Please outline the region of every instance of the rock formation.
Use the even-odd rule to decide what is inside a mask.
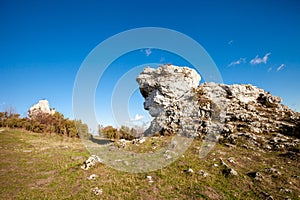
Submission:
[[[189,123],[183,123],[184,119],[190,120],[186,114],[194,113],[194,110],[191,109],[195,107],[196,102],[191,100],[195,95],[191,88],[195,88],[199,85],[200,75],[195,70],[185,67],[178,67],[171,65],[165,65],[155,69],[149,68],[145,68],[143,72],[137,77],[137,81],[140,87],[140,91],[145,99],[144,108],[149,111],[150,115],[156,119],[152,121],[150,129],[148,129],[148,134],[159,132],[168,132],[181,131],[183,125]]]
[[[137,81],[140,86],[140,90],[145,100],[144,106],[146,110],[149,110],[149,112],[152,117],[156,117],[160,114],[161,110],[169,106],[184,96],[191,92],[191,88],[196,88],[198,85],[201,78],[200,77],[195,70],[185,67],[181,68],[170,65],[164,65],[157,69],[147,68],[137,77]]]
[[[141,93],[145,99],[144,108],[149,111],[150,115],[154,118],[146,134],[153,134],[158,132],[162,134],[182,134],[194,137],[201,137],[213,132],[216,138],[235,145],[237,138],[242,137],[250,141],[255,145],[264,145],[265,148],[281,148],[273,146],[275,145],[274,140],[281,141],[283,146],[295,145],[294,141],[300,141],[294,138],[300,138],[300,114],[280,103],[282,98],[274,96],[267,92],[255,86],[239,84],[229,85],[213,83],[204,83],[199,85],[200,77],[195,70],[185,67],[179,67],[171,65],[163,65],[156,69],[146,68],[137,78]],[[262,141],[258,144],[257,140]],[[291,138],[286,136],[294,136]]]
[[[40,100],[37,104],[33,105],[29,110],[28,113],[29,118],[33,118],[37,117],[41,114],[48,114],[52,115],[56,112],[54,108],[50,108],[48,100]]]

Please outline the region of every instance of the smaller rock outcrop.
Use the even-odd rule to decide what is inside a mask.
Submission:
[[[35,118],[39,116],[41,114],[48,114],[52,115],[56,112],[54,108],[50,108],[48,100],[40,100],[39,102],[31,107],[28,112],[28,117],[31,118]]]
[[[87,170],[94,166],[98,163],[104,162],[101,160],[103,159],[101,159],[96,155],[91,155],[83,164],[81,167],[81,169],[86,170]]]

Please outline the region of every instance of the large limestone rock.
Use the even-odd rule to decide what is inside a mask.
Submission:
[[[171,105],[176,101],[179,101],[184,95],[189,94],[192,90],[192,88],[196,88],[199,84],[201,78],[195,70],[185,67],[179,67],[171,65],[165,65],[155,69],[147,67],[137,78],[137,81],[140,86],[140,90],[142,94],[145,99],[144,108],[149,111],[151,116],[156,117],[160,114],[163,109]]]
[[[149,68],[145,68],[143,72],[137,77],[137,81],[140,87],[140,91],[145,99],[144,108],[149,111],[150,115],[155,118],[152,122],[150,127],[147,132],[147,134],[153,134],[157,132],[168,132],[181,130],[180,126],[182,123],[179,119],[186,119],[183,112],[183,108],[189,109],[189,104],[193,104],[193,101],[187,100],[193,98],[194,93],[193,89],[199,85],[200,75],[195,70],[185,67],[179,67],[171,65],[163,65],[156,69]]]
[[[56,112],[55,109],[51,108],[50,108],[48,100],[41,100],[36,104],[34,105],[29,109],[28,114],[29,118],[33,118],[37,117],[41,114],[48,114],[52,115]]]
[[[146,134],[154,134],[155,132],[175,134],[184,134],[190,136],[204,136],[210,133],[220,133],[215,136],[225,140],[232,139],[232,140],[238,136],[255,139],[259,138],[260,142],[265,140],[254,135],[269,135],[270,146],[273,135],[292,136],[296,138],[300,138],[300,114],[280,103],[282,98],[274,96],[260,88],[250,85],[238,85],[240,84],[229,85],[213,83],[206,83],[199,85],[200,77],[195,70],[185,67],[179,67],[171,65],[165,65],[156,69],[146,68],[137,78],[141,92],[145,100],[144,106],[154,118]],[[287,141],[283,136],[280,141]]]

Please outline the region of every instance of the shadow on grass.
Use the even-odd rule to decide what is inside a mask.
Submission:
[[[93,137],[92,135],[89,140],[93,142],[94,143],[101,145],[105,145],[109,144],[113,142],[112,140],[106,138],[102,138],[98,139]]]

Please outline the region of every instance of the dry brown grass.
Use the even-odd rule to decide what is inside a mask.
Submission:
[[[300,191],[300,165],[299,158],[291,158],[282,156],[282,152],[258,152],[240,147],[230,148],[218,144],[203,160],[198,157],[198,150],[201,145],[201,141],[195,141],[185,154],[169,166],[159,170],[147,173],[132,174],[115,170],[103,164],[99,164],[87,171],[81,170],[80,166],[89,155],[79,140],[55,136],[38,134],[16,130],[7,129],[0,132],[0,199],[260,199],[265,198],[267,192],[276,199],[283,199],[287,197],[294,199],[299,199]],[[143,152],[150,150],[153,145],[163,145],[171,138],[163,137],[158,141],[148,140],[143,144],[135,145],[130,143],[125,149],[137,152]],[[225,177],[222,173],[222,168],[219,158],[223,159],[229,166],[237,171],[240,175]],[[261,182],[255,180],[245,174],[252,171],[259,171],[264,178]],[[103,188],[103,193],[97,196],[90,190],[96,187]],[[264,169],[273,167],[280,171],[280,175],[269,173]],[[92,182],[86,178],[93,174],[97,174],[98,178]],[[205,177],[197,172],[202,170],[210,175]],[[190,174],[184,171],[191,167],[195,172]],[[150,183],[145,177],[151,175],[154,182]],[[230,157],[234,158],[234,164],[227,161]],[[215,168],[213,164],[219,164]]]

